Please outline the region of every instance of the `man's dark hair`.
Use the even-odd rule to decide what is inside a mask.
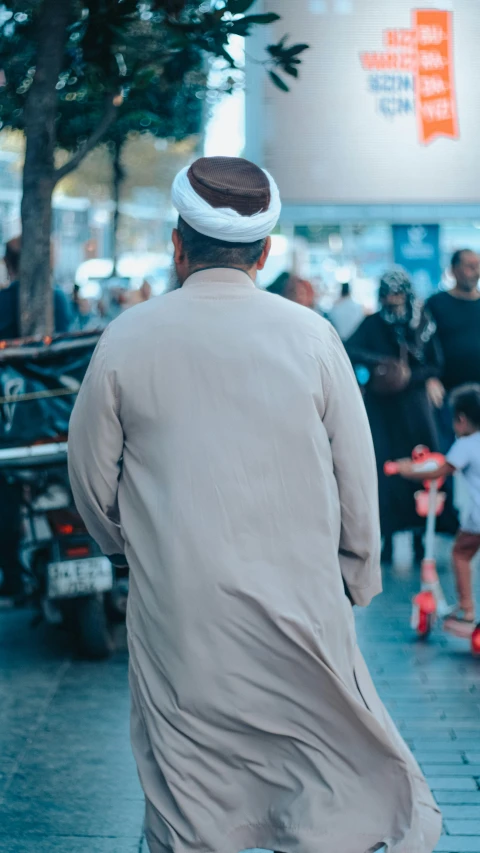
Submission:
[[[260,258],[265,247],[266,239],[259,240],[252,243],[233,243],[212,238],[202,235],[185,222],[180,216],[177,228],[182,241],[183,248],[191,266],[196,267],[202,266],[250,268],[256,264]]]
[[[455,416],[464,415],[476,427],[480,430],[480,385],[471,383],[461,386],[452,393],[450,400],[451,405]]]
[[[472,249],[465,248],[464,249],[456,250],[452,256],[451,261],[451,268],[453,269],[457,267],[461,264],[463,254],[467,253],[471,254],[474,253]]]
[[[341,286],[341,297],[344,298],[350,296],[350,283],[348,282],[344,282]]]

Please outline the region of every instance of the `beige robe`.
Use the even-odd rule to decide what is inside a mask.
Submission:
[[[353,610],[344,593],[342,575],[356,603],[365,607],[381,589],[375,463],[366,415],[350,364],[334,329],[312,311],[256,289],[246,273],[222,269],[195,273],[179,290],[126,312],[104,334],[81,390],[72,419],[70,437],[70,475],[78,507],[105,554],[125,553],[132,573],[128,609],[133,747],[146,800],[146,830],[151,853],[234,853],[254,846],[291,853],[365,853],[386,843],[388,853],[432,853],[440,833],[440,817],[422,775],[379,700],[356,645]]]

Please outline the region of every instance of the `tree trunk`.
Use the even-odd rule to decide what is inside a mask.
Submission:
[[[56,137],[57,95],[56,86],[63,63],[68,23],[73,0],[43,0],[38,27],[38,46],[36,70],[25,108],[26,153],[23,177],[22,222],[22,248],[20,270],[20,329],[22,336],[50,334],[53,330],[53,295],[51,275],[51,203],[53,190],[57,179],[54,166]]]
[[[117,276],[118,252],[118,233],[120,217],[120,211],[119,209],[122,183],[125,178],[125,171],[121,161],[123,146],[122,142],[114,142],[112,165],[113,179],[112,183],[114,207],[113,224],[113,275]]]

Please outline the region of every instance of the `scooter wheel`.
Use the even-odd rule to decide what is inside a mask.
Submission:
[[[417,633],[420,637],[425,638],[430,634],[433,626],[433,617],[431,613],[427,613],[424,611],[420,610],[418,622]]]
[[[433,627],[433,621],[431,613],[425,613],[425,611],[421,610],[418,616],[418,622],[417,633],[419,637],[428,637]]]
[[[419,637],[426,638],[430,633],[435,623],[437,607],[435,597],[431,591],[422,591],[413,598],[413,607],[411,625]]]
[[[472,634],[471,640],[471,644],[472,652],[475,657],[480,657],[480,624],[478,624],[474,630]]]
[[[110,623],[106,611],[103,595],[99,594],[85,597],[77,600],[76,608],[77,641],[79,651],[82,657],[92,660],[100,660],[109,657],[114,650],[114,641]]]

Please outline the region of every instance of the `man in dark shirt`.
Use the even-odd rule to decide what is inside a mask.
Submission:
[[[18,565],[18,539],[20,532],[20,506],[21,490],[19,485],[9,483],[0,476],[0,595],[15,595],[21,592],[20,573]],[[20,333],[18,317],[19,313],[19,274],[21,243],[21,238],[17,237],[9,241],[6,246],[5,260],[10,286],[0,291],[0,340],[19,338]],[[55,331],[60,333],[68,331],[72,320],[71,310],[67,299],[60,289],[54,289],[54,311]]]
[[[5,260],[10,286],[0,291],[0,340],[19,338],[20,334],[18,318],[19,314],[19,277],[21,238],[17,237],[11,240],[6,244]],[[73,319],[71,310],[65,294],[59,288],[54,288],[54,312],[55,332],[60,333],[68,331]]]
[[[480,276],[480,260],[477,254],[465,248],[454,253],[451,264],[452,271],[456,284],[453,290],[436,294],[429,299],[427,306],[436,323],[445,361],[443,380],[445,388],[449,391],[467,382],[480,383],[480,291],[478,287]]]

